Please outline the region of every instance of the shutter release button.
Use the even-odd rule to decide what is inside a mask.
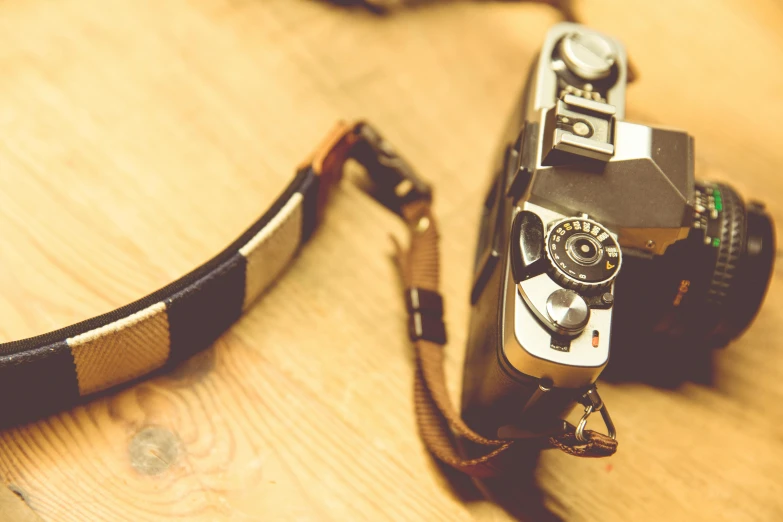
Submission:
[[[548,297],[546,305],[547,313],[557,333],[565,335],[575,335],[581,332],[587,324],[590,318],[590,308],[584,299],[576,292],[572,290],[560,289],[555,291]]]

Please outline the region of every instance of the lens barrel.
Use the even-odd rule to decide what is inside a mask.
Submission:
[[[750,324],[755,317],[764,299],[773,271],[776,247],[773,222],[760,203],[751,200],[745,208],[745,236],[735,272],[723,303],[724,312],[713,333],[717,341],[725,343],[741,334]]]
[[[671,246],[664,255],[652,260],[631,259],[629,255],[616,287],[618,307],[617,323],[626,322],[616,333],[623,337],[626,332],[662,334],[666,337],[685,340],[696,346],[714,347],[723,346],[736,337],[752,322],[762,302],[771,278],[775,252],[774,225],[760,203],[751,202],[747,205],[731,187],[723,184],[700,182],[696,187],[694,198],[695,215],[693,225],[687,238]]]

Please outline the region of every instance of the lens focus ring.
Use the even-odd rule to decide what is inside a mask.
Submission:
[[[726,303],[741,255],[745,249],[746,233],[745,235],[746,219],[744,205],[741,199],[730,187],[717,183],[722,199],[723,207],[721,225],[721,235],[716,264],[708,289],[706,299],[707,303],[719,307]]]

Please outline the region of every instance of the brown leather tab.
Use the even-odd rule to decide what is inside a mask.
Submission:
[[[321,222],[330,193],[340,180],[343,172],[343,167],[348,156],[357,139],[354,130],[354,126],[342,121],[333,128],[305,162],[303,168],[312,168],[314,172],[320,181],[317,198],[317,220]]]

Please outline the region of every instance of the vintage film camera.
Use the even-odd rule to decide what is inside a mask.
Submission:
[[[562,23],[550,29],[533,69],[483,210],[471,299],[473,305],[463,383],[462,414],[467,423],[486,437],[523,438],[554,430],[578,402],[586,408],[576,436],[581,439],[587,415],[600,410],[611,436],[615,429],[594,385],[609,360],[610,351],[629,351],[643,339],[668,346],[677,342],[688,351],[723,345],[746,329],[760,307],[771,275],[775,249],[773,223],[760,204],[744,202],[728,185],[694,180],[694,141],[687,133],[623,121],[628,67],[624,46],[615,39],[576,24]]]

